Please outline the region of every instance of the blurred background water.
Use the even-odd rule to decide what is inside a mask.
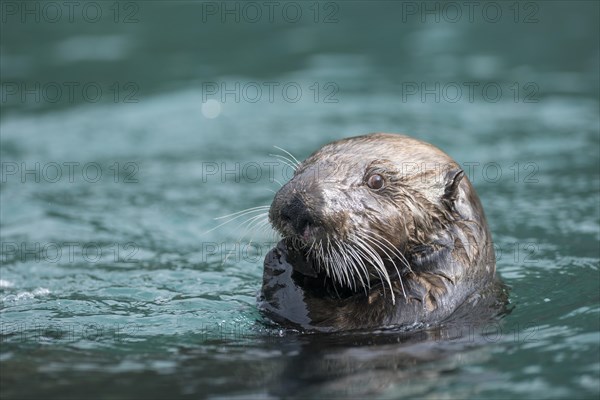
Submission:
[[[591,1],[414,2],[410,1],[257,2],[125,1],[66,2],[2,1],[0,48],[1,88],[0,130],[1,180],[0,373],[2,398],[224,398],[331,397],[556,398],[596,398],[600,393],[599,275],[600,201],[599,4]],[[256,226],[219,225],[213,218],[270,202],[274,192],[289,174],[273,146],[280,146],[301,160],[329,140],[376,131],[403,132],[438,145],[462,165],[481,196],[497,247],[498,271],[511,288],[512,313],[480,335],[422,341],[419,335],[372,334],[365,337],[303,335],[266,325],[254,306],[270,235],[261,235]]]

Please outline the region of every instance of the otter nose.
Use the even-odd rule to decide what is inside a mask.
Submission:
[[[281,210],[281,218],[292,226],[297,233],[302,234],[306,226],[313,223],[313,220],[304,202],[298,197],[294,196],[292,200]]]

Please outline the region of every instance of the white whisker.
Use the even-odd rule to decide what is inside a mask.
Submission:
[[[362,246],[363,250],[364,250],[371,256],[370,260],[374,262],[373,266],[380,271],[382,278],[382,284],[384,277],[390,289],[392,299],[392,303],[395,304],[395,296],[389,275],[381,258],[377,252],[365,241],[361,238],[355,236],[356,243]],[[385,295],[385,288],[384,292]]]
[[[397,276],[400,281],[401,286],[404,297],[406,298],[406,294],[402,280],[401,274],[400,273],[394,261],[394,258],[387,252],[386,248],[389,249],[389,246],[375,238],[369,237],[365,237],[365,239],[370,241],[372,243],[384,253],[388,258],[392,264],[396,271]],[[391,253],[394,253],[393,249]]]
[[[277,146],[272,146],[275,148],[281,151],[282,151],[288,155],[292,158],[296,165],[296,168],[299,164],[300,166],[300,161],[295,157],[288,151],[282,148]],[[291,159],[290,161],[292,161]]]
[[[269,156],[274,157],[280,159],[283,163],[289,167],[294,171],[297,169],[297,166],[292,163],[289,159],[283,156],[275,154],[269,154]]]
[[[271,207],[268,205],[264,205],[262,206],[254,207],[243,210],[226,215],[213,218],[216,220],[219,220],[230,217],[247,213],[253,212],[257,212],[260,210],[268,209]]]

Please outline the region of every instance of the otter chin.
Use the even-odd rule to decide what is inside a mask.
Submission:
[[[506,291],[496,273],[493,243],[480,200],[460,166],[442,151],[430,144],[402,135],[377,133],[340,140],[327,144],[297,165],[293,177],[276,194],[269,211],[269,222],[283,238],[267,255],[264,262],[263,284],[258,300],[259,309],[272,320],[285,326],[303,330],[330,331],[391,328],[417,329],[442,323],[457,315],[479,315],[480,320],[498,314],[506,302]]]

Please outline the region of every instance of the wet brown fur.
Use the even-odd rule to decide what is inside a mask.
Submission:
[[[330,331],[391,326],[415,326],[436,323],[448,317],[459,307],[481,301],[479,293],[492,286],[490,302],[499,301],[501,286],[495,274],[495,260],[491,236],[480,201],[471,184],[456,162],[432,145],[406,136],[380,133],[341,140],[325,145],[299,165],[293,178],[276,194],[269,216],[273,225],[285,239],[266,257],[263,287],[259,303],[261,310],[278,322],[303,328]],[[391,301],[390,288],[370,270],[369,287],[359,287],[336,296],[321,286],[337,291],[344,286],[331,277],[307,250],[311,243],[335,239],[346,243],[354,237],[371,238],[383,237],[407,260],[408,266],[401,259],[387,260],[385,266],[391,277],[395,303]],[[384,176],[387,185],[379,192],[375,193],[365,185],[365,179],[371,172]],[[377,253],[392,253],[380,247]]]

